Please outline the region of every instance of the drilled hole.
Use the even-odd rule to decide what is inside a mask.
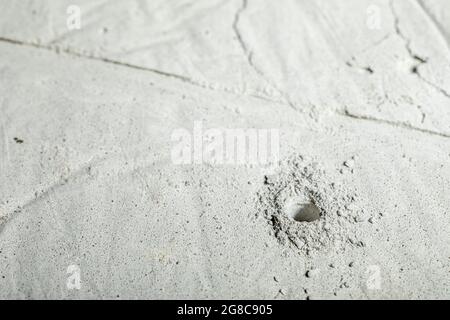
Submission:
[[[296,199],[291,199],[293,200],[288,201],[285,208],[286,213],[290,219],[294,220],[298,222],[311,222],[320,219],[320,211],[318,207],[312,202],[308,202],[300,201]]]

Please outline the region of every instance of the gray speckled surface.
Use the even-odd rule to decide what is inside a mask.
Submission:
[[[0,240],[0,298],[115,299],[155,298],[371,299],[450,298],[450,48],[450,7],[447,1],[272,1],[0,1]],[[281,162],[302,160],[302,166],[285,168],[266,179],[263,168],[248,165],[174,164],[171,158],[173,131],[184,127],[191,132],[198,121],[206,128],[279,128]],[[323,214],[318,221],[273,223],[272,215],[281,215],[284,199],[270,200],[276,194],[288,195],[310,192]],[[80,29],[68,29],[69,5],[80,7]],[[299,170],[317,170],[306,185]]]

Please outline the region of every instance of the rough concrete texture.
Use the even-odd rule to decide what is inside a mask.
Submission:
[[[96,298],[159,298],[366,299],[450,299],[450,61],[450,2],[442,0],[393,1],[375,0],[300,0],[104,1],[0,0],[0,245],[0,298]],[[269,174],[261,166],[199,163],[176,165],[171,158],[173,132],[183,127],[191,131],[197,121],[207,128],[279,128],[280,167]],[[80,8],[80,29],[68,28],[72,4]]]

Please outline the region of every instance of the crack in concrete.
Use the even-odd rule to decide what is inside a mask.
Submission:
[[[449,48],[450,50],[450,45],[449,40],[447,36],[447,32],[443,29],[441,24],[438,22],[436,18],[429,10],[425,5],[422,0],[416,0],[417,3],[420,8],[435,27],[438,32],[444,41],[448,49]]]
[[[87,176],[91,176],[91,170],[93,164],[89,163],[83,166],[76,171],[65,177],[61,177],[60,179],[46,187],[45,189],[40,191],[36,191],[33,198],[26,201],[11,212],[1,217],[0,218],[0,234],[2,233],[6,225],[10,222],[20,213],[25,209],[33,204],[50,196],[50,194],[59,188],[64,186],[71,181],[75,180],[79,177]]]
[[[19,45],[41,49],[56,53],[62,52],[71,56],[97,61],[99,61],[124,67],[130,68],[142,71],[146,71],[158,74],[163,76],[177,79],[188,83],[193,84],[189,78],[183,76],[154,69],[135,65],[110,59],[109,58],[92,56],[81,54],[75,51],[60,47],[56,46],[47,46],[29,42],[1,37],[0,38],[0,42],[6,42],[12,44]]]
[[[238,26],[241,16],[248,7],[248,0],[243,0],[242,5],[238,10],[235,15],[235,17],[232,26],[237,39],[244,54],[251,68],[262,78],[263,78],[266,83],[273,86],[266,78],[264,72],[259,69],[255,64],[253,60],[253,52],[249,49],[242,36]]]
[[[377,123],[384,124],[399,128],[415,131],[431,135],[438,136],[446,138],[450,138],[450,133],[444,133],[437,131],[416,127],[408,123],[388,120],[374,117],[365,115],[360,115],[352,113],[347,109],[345,109],[344,112],[337,113],[342,116],[348,117],[353,119],[369,121]]]
[[[29,47],[42,50],[46,50],[50,52],[57,53],[61,52],[73,57],[111,64],[122,67],[130,68],[136,70],[154,73],[155,74],[169,78],[175,79],[194,86],[197,87],[215,92],[219,92],[225,94],[229,94],[230,90],[217,90],[208,85],[204,85],[188,77],[151,68],[136,65],[111,59],[103,57],[82,54],[67,48],[62,48],[55,45],[51,46],[47,46],[29,42],[1,37],[0,38],[0,42]],[[258,94],[253,94],[249,95],[242,95],[246,97],[252,97],[261,100],[268,101],[274,103],[285,104],[285,102],[277,100],[273,100],[267,97],[256,95]]]
[[[422,106],[418,105],[416,106],[418,110],[421,114],[421,124],[424,124],[426,117],[426,113],[422,110]]]
[[[418,78],[448,98],[450,98],[450,93],[445,90],[424,77],[419,71],[419,67],[427,62],[427,59],[420,56],[413,51],[411,47],[411,42],[412,40],[405,36],[400,27],[400,21],[395,9],[393,0],[389,2],[392,14],[394,18],[394,24],[395,32],[405,43],[405,47],[409,55],[413,60],[417,61],[417,64],[411,68],[412,73],[416,74]]]
[[[352,58],[351,56],[351,61],[346,61],[345,63],[348,67],[357,69],[358,70],[362,71],[369,74],[373,74],[374,72],[373,68],[369,65],[365,66],[362,66],[356,62],[356,58],[353,56]]]
[[[419,63],[413,67],[412,72],[415,73],[420,77],[420,75],[418,72],[418,67],[423,64],[427,62],[427,59],[421,57],[412,50],[411,45],[411,39],[410,39],[404,35],[400,27],[400,23],[399,18],[394,7],[393,0],[391,0],[390,3],[391,12],[392,12],[394,19],[394,24],[395,32],[405,43],[405,47],[409,55],[412,59],[417,61]]]
[[[278,91],[278,94],[280,94],[288,105],[295,110],[299,112],[299,110],[292,101],[291,101],[286,93],[280,89],[266,77],[265,73],[257,67],[253,60],[253,52],[248,46],[245,42],[243,38],[240,30],[238,26],[242,15],[248,7],[248,0],[242,0],[242,4],[235,14],[234,20],[232,26],[237,39],[250,67],[270,86]]]

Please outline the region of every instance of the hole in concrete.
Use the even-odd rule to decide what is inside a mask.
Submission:
[[[307,202],[303,201],[299,201],[298,199],[293,199],[287,202],[285,209],[286,213],[290,219],[300,222],[311,222],[320,219],[320,211],[318,207],[313,203],[311,201]]]

